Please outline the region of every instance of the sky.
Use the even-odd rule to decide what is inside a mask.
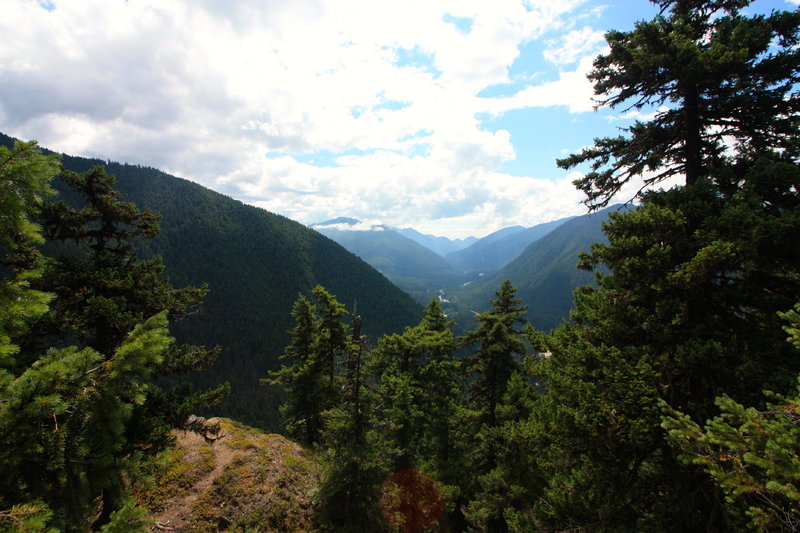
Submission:
[[[593,143],[592,138],[614,135],[638,116],[613,109],[594,109],[592,86],[586,78],[596,54],[604,52],[606,30],[633,30],[635,21],[651,19],[658,10],[647,0],[251,0],[4,0],[0,21],[0,131],[63,153],[154,167],[242,201],[307,224],[343,216],[455,238],[484,235],[508,225],[528,226],[587,211],[572,183],[581,171],[559,169],[554,161]],[[798,0],[756,0],[748,12],[796,8]],[[616,200],[628,201],[638,184],[632,184]]]

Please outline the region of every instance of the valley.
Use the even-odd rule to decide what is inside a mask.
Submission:
[[[547,331],[568,319],[573,300],[573,292],[578,286],[594,284],[594,273],[577,269],[579,254],[588,252],[592,243],[606,241],[601,228],[609,213],[626,209],[622,204],[609,207],[596,213],[556,220],[527,228],[516,226],[501,229],[454,250],[459,243],[441,247],[445,237],[411,240],[403,230],[382,225],[365,226],[355,219],[343,217],[309,225],[314,229],[333,240],[364,260],[423,305],[432,298],[438,299],[448,316],[456,322],[455,331],[462,332],[474,326],[474,315],[484,311],[503,280],[509,279],[525,302],[530,302],[528,317],[534,327]]]

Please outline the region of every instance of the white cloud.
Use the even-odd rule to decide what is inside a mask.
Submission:
[[[544,58],[558,65],[572,64],[587,56],[594,56],[602,49],[605,44],[604,33],[603,31],[593,29],[589,26],[585,26],[578,30],[573,30],[566,34],[560,40],[551,40],[548,44],[547,48],[544,52]]]
[[[305,223],[346,215],[367,219],[377,215],[393,226],[409,225],[435,233],[482,234],[507,224],[531,224],[577,212],[580,198],[566,177],[556,180],[512,177],[500,171],[516,154],[508,131],[485,132],[475,115],[546,106],[563,106],[573,113],[591,110],[592,90],[584,75],[591,69],[590,49],[597,43],[597,33],[586,26],[555,40],[545,55],[562,66],[575,65],[502,99],[477,97],[486,87],[510,82],[509,73],[524,44],[570,28],[585,0],[557,2],[522,0],[409,1],[319,0],[310,2],[243,0],[53,0],[50,10],[28,0],[13,0],[5,3],[0,25],[4,43],[0,51],[0,130],[65,152],[155,166]],[[329,167],[302,163],[304,155],[330,153]],[[466,30],[448,21],[454,17],[470,19]]]
[[[486,110],[496,115],[510,110],[531,107],[539,107],[562,106],[567,107],[572,113],[591,111],[594,105],[593,99],[594,93],[593,88],[586,76],[592,69],[593,56],[587,56],[582,59],[574,71],[562,71],[557,80],[529,86],[508,97],[500,98],[486,99]]]
[[[370,221],[357,221],[352,223],[344,222],[334,222],[322,224],[315,224],[313,229],[322,230],[320,229],[353,231],[384,231],[387,227],[377,220],[372,220]]]

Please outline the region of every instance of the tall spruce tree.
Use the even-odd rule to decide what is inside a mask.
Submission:
[[[391,433],[394,452],[392,468],[397,471],[412,467],[421,467],[423,462],[429,462],[425,467],[446,468],[451,445],[451,416],[457,396],[457,386],[453,356],[456,346],[455,338],[450,330],[451,322],[447,321],[438,302],[431,300],[420,323],[416,326],[408,328],[401,334],[388,335],[379,339],[378,346],[370,355],[370,372],[378,386],[380,406],[376,414]]]
[[[638,108],[666,104],[651,122],[638,122],[617,139],[596,139],[595,146],[560,162],[565,168],[590,161],[594,170],[576,182],[592,208],[602,205],[628,181],[641,176],[648,185],[674,175],[684,175],[687,185],[669,191],[640,193],[642,208],[613,216],[605,228],[610,244],[594,246],[581,262],[586,269],[603,264],[611,274],[598,276],[599,287],[578,290],[573,321],[539,343],[539,349],[553,355],[536,368],[547,390],[531,417],[538,467],[545,481],[526,526],[547,529],[587,527],[597,531],[736,530],[719,489],[705,473],[681,464],[660,425],[661,401],[700,421],[717,413],[714,398],[724,392],[739,401],[757,401],[762,387],[784,392],[800,368],[783,337],[777,313],[800,299],[800,171],[797,164],[797,76],[800,63],[797,46],[800,12],[775,12],[767,16],[744,17],[740,11],[748,1],[676,1],[661,1],[662,15],[630,32],[609,32],[610,53],[597,58],[592,76],[601,104]]]
[[[365,385],[366,380],[364,358],[367,338],[361,335],[361,318],[354,314],[351,338],[341,338],[338,333],[348,332],[346,325],[334,319],[345,309],[334,297],[319,286],[313,291],[325,310],[320,320],[321,354],[327,358],[328,353],[346,357],[345,375],[330,378],[340,384],[342,393],[335,405],[323,413],[324,422],[323,479],[317,496],[320,506],[317,518],[321,530],[335,532],[390,531],[379,507],[380,486],[387,475],[385,452],[385,437],[376,430],[373,416],[374,397]],[[330,344],[331,339],[340,339],[339,343]]]
[[[320,444],[324,427],[322,413],[338,405],[341,398],[342,370],[356,347],[348,336],[349,327],[342,320],[347,314],[345,307],[323,287],[318,285],[312,291],[314,303],[301,294],[293,305],[292,314],[296,326],[290,331],[291,341],[280,358],[291,361],[290,365],[283,365],[280,370],[271,373],[262,383],[282,386],[288,398],[281,408],[289,435],[310,446]]]
[[[521,370],[520,358],[524,353],[523,330],[525,307],[516,296],[516,289],[506,279],[496,293],[490,310],[477,316],[479,323],[477,328],[467,333],[463,341],[465,345],[477,344],[476,352],[464,360],[467,379],[467,404],[473,413],[466,445],[467,454],[463,462],[470,476],[462,480],[462,497],[468,501],[466,516],[473,526],[485,531],[501,532],[509,530],[503,511],[502,495],[509,487],[506,481],[502,480],[501,455],[504,437],[501,427],[505,421],[501,407],[506,396],[511,378]],[[523,384],[515,382],[515,387]]]
[[[658,109],[655,118],[647,122],[637,121],[617,137],[596,139],[593,146],[559,161],[560,167],[569,168],[590,161],[593,170],[574,183],[587,195],[586,204],[593,208],[605,206],[613,195],[633,178],[640,177],[646,185],[653,184],[672,176],[683,176],[688,186],[709,175],[723,159],[728,143],[734,141],[739,151],[787,150],[796,153],[799,101],[796,97],[798,76],[797,28],[800,21],[800,13],[781,11],[746,18],[740,11],[753,0],[650,0],[661,8],[663,14],[650,21],[641,21],[631,32],[611,31],[605,35],[611,52],[597,57],[589,78],[593,81],[598,105],[640,110]]]
[[[328,292],[324,287],[318,285],[311,291],[316,301],[316,308],[319,315],[317,329],[317,334],[315,342],[315,349],[323,364],[328,377],[329,386],[333,387],[339,366],[346,360],[353,347],[348,335],[349,328],[342,318],[348,316],[345,306],[337,300],[335,296]]]
[[[509,280],[505,280],[495,294],[491,309],[476,316],[479,323],[477,328],[467,333],[463,341],[465,345],[477,345],[476,353],[466,360],[466,373],[474,378],[470,384],[469,396],[472,407],[478,411],[480,423],[491,427],[496,425],[497,419],[496,409],[506,391],[507,384],[513,373],[519,369],[518,357],[524,353],[523,332],[521,325],[525,323],[524,314],[527,306],[521,305],[521,300],[516,298],[516,290]]]
[[[286,421],[287,434],[310,447],[318,443],[322,427],[321,414],[327,407],[329,401],[323,377],[322,361],[314,351],[316,314],[313,305],[305,296],[300,295],[293,305],[292,314],[296,325],[290,332],[291,342],[285,349],[280,358],[292,360],[291,366],[283,365],[280,370],[270,373],[270,377],[262,383],[282,386],[286,393],[286,401],[281,407],[281,413]]]

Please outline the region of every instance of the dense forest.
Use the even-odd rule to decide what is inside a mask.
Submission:
[[[575,182],[592,210],[603,209],[624,186],[640,178],[649,186],[677,176],[683,184],[667,190],[640,188],[635,209],[610,211],[603,229],[605,239],[580,256],[581,268],[595,272],[596,285],[577,289],[570,321],[547,333],[529,326],[526,317],[538,303],[521,299],[511,282],[499,280],[489,307],[461,337],[435,299],[416,317],[417,324],[367,343],[368,307],[347,310],[333,278],[293,292],[282,367],[262,375],[264,386],[283,387],[285,432],[312,452],[324,466],[315,498],[316,531],[416,531],[796,531],[800,526],[800,163],[800,98],[800,10],[745,16],[746,0],[658,0],[662,14],[628,32],[609,31],[607,52],[596,58],[591,75],[599,105],[657,113],[558,162],[563,167],[589,170]],[[147,526],[130,489],[151,456],[170,445],[169,429],[181,426],[190,411],[222,401],[226,385],[190,391],[160,376],[206,369],[218,355],[216,349],[174,342],[166,327],[198,309],[206,288],[174,288],[164,279],[161,259],[137,254],[131,239],[155,237],[158,217],[123,200],[102,168],[69,173],[29,142],[0,149],[1,196],[0,240],[5,268],[0,291],[0,475],[0,525],[10,531],[143,531]],[[51,180],[56,174],[86,202],[83,208],[52,199]],[[45,241],[72,243],[73,253],[48,256]]]

